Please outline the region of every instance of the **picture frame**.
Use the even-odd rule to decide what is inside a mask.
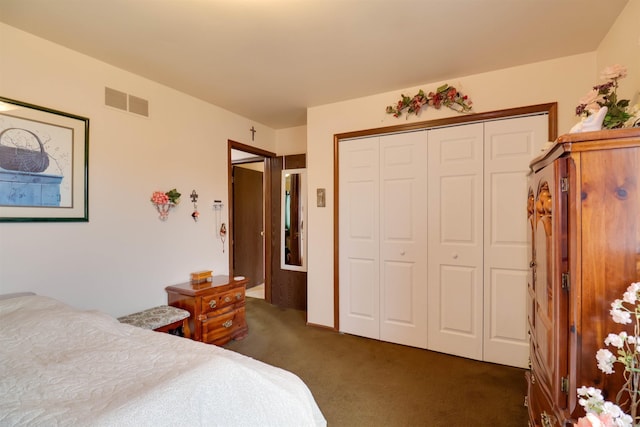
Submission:
[[[89,119],[84,117],[7,98],[0,97],[0,222],[89,222],[88,198]]]

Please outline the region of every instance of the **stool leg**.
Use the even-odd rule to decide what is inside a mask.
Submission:
[[[188,318],[187,318],[183,320],[183,334],[184,338],[191,338],[191,335],[189,327],[189,323]]]

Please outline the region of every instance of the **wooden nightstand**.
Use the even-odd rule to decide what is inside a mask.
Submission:
[[[166,287],[169,305],[189,311],[191,315],[189,321],[192,339],[206,343],[222,345],[233,339],[243,339],[248,332],[245,315],[245,290],[248,279],[237,280],[231,279],[227,276],[214,276],[212,282],[195,283],[189,282]]]

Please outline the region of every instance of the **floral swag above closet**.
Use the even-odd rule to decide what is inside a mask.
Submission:
[[[392,114],[396,118],[402,115],[402,111],[406,110],[407,118],[412,113],[417,115],[425,105],[438,109],[444,106],[462,113],[470,112],[472,108],[472,102],[466,95],[462,95],[455,87],[445,84],[437,88],[436,92],[429,92],[427,96],[422,89],[417,94],[412,97],[401,94],[401,99],[394,105],[386,106],[386,114]]]

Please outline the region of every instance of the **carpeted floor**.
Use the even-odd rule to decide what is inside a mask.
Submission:
[[[334,332],[307,326],[304,312],[275,307],[260,299],[248,298],[246,310],[249,334],[244,340],[230,342],[226,348],[288,370],[298,375],[310,388],[330,427],[386,426],[417,426],[440,427],[493,426],[518,427],[527,425],[527,411],[523,404],[526,391],[524,370],[451,356],[443,354]]]

